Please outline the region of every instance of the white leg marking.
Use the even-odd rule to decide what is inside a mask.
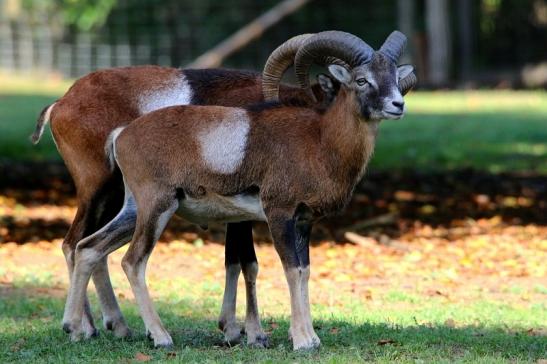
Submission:
[[[147,287],[145,277],[147,261],[150,255],[151,251],[140,257],[137,261],[133,262],[127,260],[127,255],[131,253],[131,246],[122,261],[123,268],[129,280],[143,320],[154,341],[155,347],[167,347],[173,344],[172,338],[164,327],[155,309]],[[174,201],[168,209],[161,213],[156,222],[154,229],[154,239],[153,244],[157,243],[157,239],[161,234],[170,218],[176,210],[178,206],[178,202]],[[135,233],[132,244],[141,244],[145,243],[146,235],[141,235],[147,233],[142,231],[141,234]]]
[[[309,266],[304,268],[284,268],[289,287],[291,302],[291,322],[289,334],[292,339],[294,350],[317,348],[320,344],[320,340],[314,331],[309,308],[308,283],[310,272]]]
[[[258,273],[258,262],[253,262],[247,264],[243,269],[246,288],[247,300],[245,327],[247,335],[247,343],[252,346],[264,348],[269,346],[267,335],[266,335],[261,326],[258,310],[257,296],[256,291],[256,280]]]
[[[239,264],[231,264],[226,267],[226,276],[224,296],[219,321],[219,327],[223,330],[225,341],[231,345],[237,344],[240,340],[241,333],[241,329],[236,320],[236,310],[237,288],[239,275],[241,271],[241,268]]]

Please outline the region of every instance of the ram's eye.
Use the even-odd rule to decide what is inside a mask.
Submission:
[[[369,82],[364,78],[359,78],[361,79],[357,79],[356,81],[359,86],[363,86]]]

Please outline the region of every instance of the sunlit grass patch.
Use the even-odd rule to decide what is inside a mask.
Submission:
[[[71,343],[60,327],[63,298],[31,294],[36,287],[30,284],[12,290],[0,300],[0,362],[43,362],[59,361],[82,362],[118,362],[122,360],[134,360],[140,353],[153,360],[176,360],[182,362],[315,362],[320,363],[368,361],[380,363],[395,362],[472,362],[533,363],[545,355],[547,344],[542,327],[546,322],[545,305],[531,305],[526,307],[489,301],[478,301],[471,304],[443,302],[439,299],[414,298],[417,305],[401,306],[401,302],[384,301],[381,307],[365,303],[349,305],[350,314],[341,309],[317,305],[313,306],[314,326],[323,343],[321,350],[304,353],[294,353],[287,338],[288,316],[270,314],[267,303],[262,316],[264,329],[269,333],[272,349],[260,350],[248,348],[244,344],[229,348],[222,345],[222,336],[216,327],[216,316],[219,311],[221,293],[202,285],[197,294],[177,293],[156,300],[160,315],[175,341],[173,350],[154,350],[145,336],[142,322],[132,301],[122,300],[122,308],[134,333],[133,339],[123,340],[114,338],[103,330],[98,338],[78,343]],[[97,303],[94,296],[91,303]]]
[[[0,93],[4,94],[25,95],[31,96],[34,95],[39,95],[51,97],[59,96],[68,90],[72,83],[72,80],[65,80],[55,76],[39,74],[25,76],[12,74],[5,72],[0,72]]]
[[[514,171],[534,171],[547,174],[547,161],[545,157],[547,134],[547,93],[543,91],[518,91],[481,90],[477,91],[454,91],[412,92],[406,98],[407,112],[405,118],[399,121],[387,121],[382,124],[375,155],[370,168],[376,170],[390,170],[394,168],[410,168],[424,170],[454,169],[471,167],[495,172]],[[61,96],[70,85],[68,81],[34,79],[0,75],[0,158],[11,158],[19,160],[58,160],[59,156],[49,132],[44,133],[44,138],[38,146],[32,146],[28,139],[34,128],[36,120],[42,108]]]
[[[428,114],[447,114],[478,113],[498,113],[506,111],[514,112],[527,113],[547,112],[547,95],[543,90],[531,91],[487,90],[451,91],[441,90],[439,91],[428,91],[412,92],[405,98],[405,102],[408,109],[409,113]]]

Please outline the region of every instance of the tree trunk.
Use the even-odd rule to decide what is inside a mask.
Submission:
[[[448,0],[426,0],[426,20],[428,47],[428,59],[429,67],[428,80],[431,85],[436,86],[444,86],[448,83],[449,77],[449,72],[451,68],[451,47],[450,20],[448,12]]]
[[[413,45],[414,29],[414,24],[415,2],[414,0],[397,0],[397,15],[398,29],[403,33],[409,38],[409,42],[407,47],[407,51],[403,55],[401,59],[401,63],[412,63],[414,49]]]
[[[228,38],[204,54],[199,57],[193,62],[185,67],[190,68],[206,68],[219,67],[225,58],[243,47],[261,35],[265,31],[288,15],[292,14],[306,4],[311,0],[285,0],[280,3],[245,26]]]
[[[458,16],[459,44],[458,55],[459,67],[462,72],[458,75],[463,82],[469,80],[472,69],[473,36],[472,19],[472,11],[471,0],[460,0],[457,2],[458,6]]]

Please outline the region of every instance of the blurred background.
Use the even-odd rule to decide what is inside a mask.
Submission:
[[[410,38],[403,62],[415,65],[419,86],[405,97],[407,111],[403,120],[382,122],[374,158],[345,213],[316,224],[313,234],[311,296],[315,314],[323,320],[318,331],[325,345],[321,355],[332,354],[342,362],[374,361],[435,362],[445,361],[544,362],[546,349],[547,203],[547,0],[46,0],[0,0],[0,313],[0,348],[0,362],[44,360],[57,361],[61,355],[82,357],[86,362],[104,358],[133,358],[135,347],[113,343],[106,334],[89,346],[68,345],[58,325],[67,283],[65,263],[59,247],[76,211],[75,191],[48,130],[37,147],[28,140],[41,110],[63,95],[76,78],[100,68],[146,64],[180,67],[225,67],[261,70],[270,52],[290,37],[302,33],[336,29],[354,33],[377,49],[392,30],[399,29]],[[188,361],[219,358],[217,349],[211,348],[212,317],[218,312],[223,282],[223,226],[211,225],[207,232],[173,218],[151,260],[149,278],[163,310],[176,313],[169,325],[184,328],[174,339],[191,348],[199,342],[211,352],[197,351]],[[286,287],[280,276],[281,268],[271,243],[257,245],[261,271],[258,287],[276,348],[267,352],[275,360],[296,360],[283,355],[288,321],[275,315],[287,313]],[[133,305],[123,298],[132,296],[119,263],[123,253],[117,252],[111,256],[115,287],[133,327],[141,323]],[[268,241],[268,229],[261,224],[254,229],[257,242]],[[257,361],[245,349],[237,361]],[[26,343],[18,338],[35,333]]]
[[[546,46],[547,42],[547,3],[543,0],[347,0],[342,2],[334,0],[262,0],[188,0],[184,1],[170,0],[0,0],[0,68],[5,71],[23,73],[40,71],[69,78],[78,77],[99,68],[144,64],[155,64],[178,67],[186,65],[242,27],[277,5],[280,20],[267,29],[260,29],[253,40],[246,42],[222,59],[222,66],[242,68],[261,69],[270,51],[290,36],[329,29],[345,30],[361,37],[374,46],[378,46],[392,29],[400,29],[411,39],[405,61],[415,64],[419,74],[421,87],[545,87],[547,80]]]
[[[260,70],[271,51],[286,39],[297,34],[335,28],[357,34],[377,49],[392,30],[399,29],[409,37],[409,46],[402,62],[415,65],[419,79],[417,90],[407,95],[407,115],[401,122],[383,122],[375,155],[369,169],[369,178],[362,182],[363,204],[357,207],[353,220],[366,219],[385,214],[392,214],[376,235],[398,236],[417,221],[433,224],[449,225],[461,218],[497,217],[510,224],[547,222],[546,192],[547,158],[547,2],[543,0],[356,0],[337,1],[333,0],[185,0],[0,0],[0,186],[22,186],[51,188],[54,180],[70,196],[72,187],[49,132],[38,146],[33,146],[27,141],[40,110],[62,95],[76,78],[100,68],[145,64],[179,67],[228,67]],[[344,240],[344,231],[337,221],[316,238]],[[420,201],[418,190],[433,195]],[[457,198],[447,198],[451,191]]]

